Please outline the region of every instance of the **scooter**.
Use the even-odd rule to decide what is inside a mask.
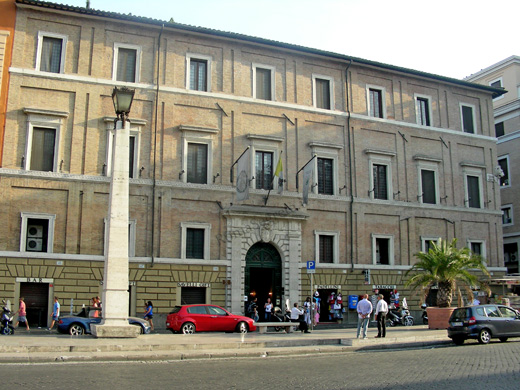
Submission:
[[[387,326],[391,327],[399,325],[408,326],[412,326],[414,323],[414,319],[409,310],[404,307],[400,310],[396,308],[392,305],[389,311],[387,321]]]
[[[425,303],[424,302],[421,306],[422,310],[423,310],[422,315],[422,321],[424,325],[427,325],[428,323],[428,316],[426,308],[427,308],[427,304]]]
[[[3,311],[1,315],[0,322],[0,334],[6,335],[10,335],[14,334],[14,328],[12,324],[13,316],[6,303],[5,300],[2,301],[3,305]]]
[[[290,315],[290,311],[286,311],[284,315],[279,307],[275,307],[271,319],[274,322],[291,322]],[[285,330],[285,327],[274,327],[275,331],[279,332],[280,331]]]

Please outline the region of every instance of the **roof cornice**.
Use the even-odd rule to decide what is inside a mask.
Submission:
[[[98,10],[90,8],[72,6],[44,1],[24,0],[15,0],[17,5],[23,7],[28,7],[40,10],[44,9],[53,12],[68,12],[78,14],[82,16],[91,16],[95,17],[113,19],[147,25],[170,30],[178,30],[236,40],[258,44],[309,54],[320,56],[351,64],[363,65],[378,68],[453,84],[463,87],[470,88],[486,92],[491,93],[493,98],[500,96],[508,91],[501,88],[495,88],[462,80],[397,66],[331,52],[273,40],[213,29],[188,25],[174,22],[167,22],[156,19],[112,12]]]

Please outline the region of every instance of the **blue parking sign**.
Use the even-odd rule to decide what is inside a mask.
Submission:
[[[315,261],[307,261],[307,273],[315,273],[315,269],[316,263]]]

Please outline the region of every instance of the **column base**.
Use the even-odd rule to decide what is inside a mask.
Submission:
[[[101,325],[91,325],[91,332],[94,337],[99,338],[136,338],[140,335],[141,331],[140,326],[128,325],[130,324],[124,325],[99,324]]]

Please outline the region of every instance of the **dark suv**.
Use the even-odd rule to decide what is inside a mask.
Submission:
[[[520,313],[509,307],[501,305],[491,305],[483,305],[463,307],[455,309],[449,320],[448,335],[456,345],[462,345],[466,339],[477,339],[480,344],[488,344],[491,338],[497,338],[504,343],[510,337],[520,337]]]

